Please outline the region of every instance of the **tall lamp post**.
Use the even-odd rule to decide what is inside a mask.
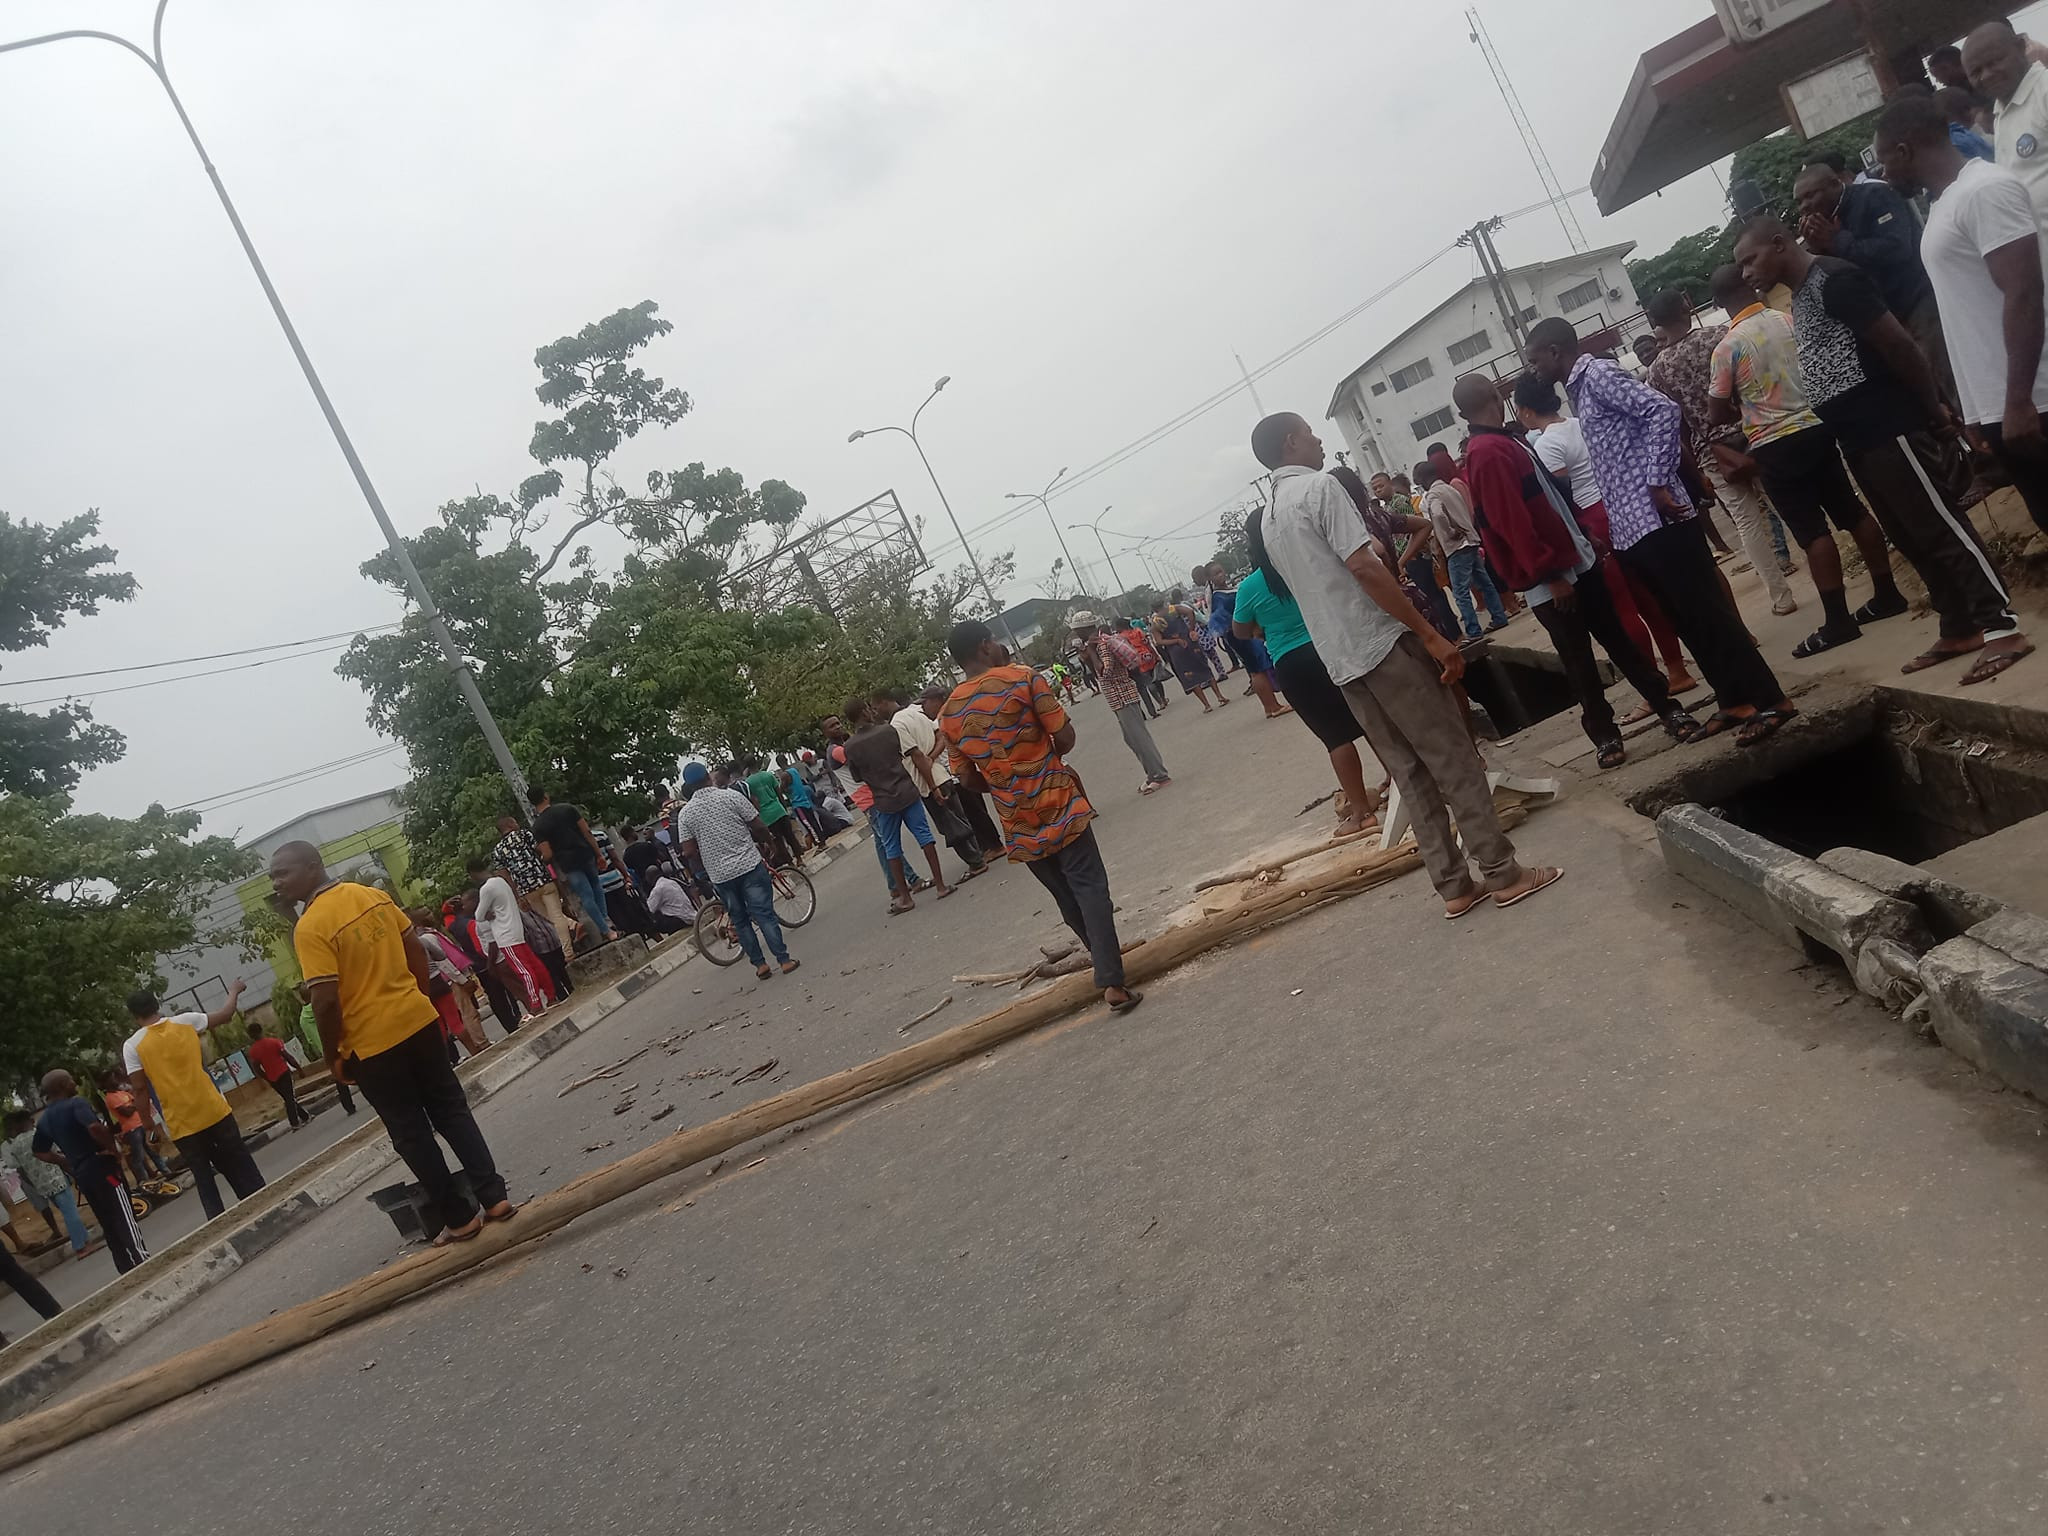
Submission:
[[[0,54],[72,39],[90,39],[114,44],[142,61],[160,83],[213,185],[236,236],[333,435],[423,617],[440,648],[457,685],[501,771],[523,805],[526,797],[526,782],[479,691],[473,674],[455,643],[373,485],[213,163],[168,76],[163,57],[162,26],[168,0],[159,0],[154,16],[150,52],[116,34],[90,29],[73,29],[0,43]]]
[[[1094,523],[1089,525],[1075,524],[1067,526],[1076,530],[1086,528],[1095,534],[1104,559],[1118,588],[1116,595],[1120,598],[1128,589],[1122,581],[1102,535],[1100,525],[1102,517],[1106,517],[1113,507],[1106,506]]]
[[[923,410],[950,383],[950,376],[942,376],[934,384],[931,391],[913,414],[909,427],[887,426],[870,429],[856,429],[848,435],[848,443],[857,442],[866,436],[889,432],[901,433],[911,440],[961,544],[966,552],[975,575],[997,621],[1001,625],[1013,652],[1021,651],[1021,646],[1003,615],[1003,611],[932,467],[916,434],[917,421]]]
[[[1064,466],[1042,492],[1034,493],[1006,493],[1005,499],[1037,500],[1042,506],[1054,531],[1067,562],[1068,569],[1079,576],[1081,568],[1066,545],[1060,526],[1051,512],[1048,499],[1051,492],[1066,475],[1067,470]]]

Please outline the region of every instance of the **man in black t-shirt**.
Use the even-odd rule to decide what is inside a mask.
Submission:
[[[554,803],[544,788],[533,786],[528,795],[534,811],[533,833],[540,850],[552,863],[561,882],[574,894],[599,942],[610,942],[614,937],[598,873],[605,862],[618,865],[600,848],[581,810],[572,803]]]
[[[1932,367],[1867,273],[1847,262],[1806,252],[1780,221],[1762,216],[1745,226],[1734,253],[1743,275],[1761,293],[1782,282],[1793,291],[1792,316],[1800,368],[1809,402],[1824,424],[1834,429],[1857,483],[1886,535],[1919,573],[1940,620],[1940,639],[1901,669],[1910,674],[1971,652],[1981,653],[1961,681],[1972,685],[1997,675],[2034,648],[2020,630],[2006,588],[1969,518],[1962,496],[1970,478],[1957,421],[1940,397]]]
[[[891,915],[911,910],[914,904],[908,885],[902,843],[905,831],[923,848],[929,864],[934,892],[939,899],[953,895],[953,888],[945,882],[931,826],[921,797],[919,784],[912,776],[913,767],[930,782],[929,761],[920,750],[909,749],[910,764],[906,765],[906,744],[890,719],[873,716],[868,699],[851,697],[842,713],[845,722],[854,732],[843,745],[846,767],[874,794],[870,817],[878,850],[890,869],[892,894]]]

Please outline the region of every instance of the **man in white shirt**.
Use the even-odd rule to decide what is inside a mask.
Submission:
[[[2044,248],[2033,204],[2021,179],[2002,166],[1965,157],[1948,134],[1944,113],[1931,101],[1907,97],[1890,105],[1877,121],[1876,146],[1889,178],[1923,186],[1933,200],[1922,249],[1950,339],[1963,421],[1998,453],[2037,526],[2048,532],[2048,356],[2044,356]]]
[[[946,764],[946,753],[939,748],[936,722],[905,689],[876,689],[872,699],[877,717],[886,712],[903,745],[903,761],[918,789],[933,827],[969,867],[965,879],[986,872],[987,862],[981,842],[960,804],[958,783]]]
[[[1461,918],[1490,893],[1497,906],[1510,906],[1557,880],[1561,869],[1522,867],[1497,817],[1484,765],[1468,731],[1461,696],[1452,689],[1464,673],[1464,655],[1410,603],[1396,578],[1372,553],[1370,536],[1347,490],[1322,470],[1324,448],[1303,417],[1282,412],[1262,420],[1252,432],[1252,451],[1272,475],[1272,503],[1256,523],[1255,555],[1273,593],[1295,599],[1319,655],[1402,794],[1426,868],[1449,918]],[[1484,884],[1474,882],[1467,854],[1479,864]]]
[[[487,859],[475,858],[467,863],[471,882],[477,891],[476,930],[487,961],[497,967],[502,979],[517,989],[530,1010],[539,1014],[556,1001],[552,978],[526,941],[525,923],[510,878],[502,866],[494,868]]]
[[[654,880],[645,898],[645,902],[659,933],[668,934],[682,931],[694,924],[695,907],[678,881],[664,869]]]
[[[1996,164],[2022,180],[2033,204],[2037,223],[2048,222],[2048,67],[2030,58],[2027,44],[2007,20],[1993,20],[1975,29],[1965,40],[1962,60],[1973,87],[1995,103],[1994,131]]]
[[[1421,491],[1419,510],[1430,523],[1437,544],[1445,556],[1451,593],[1466,637],[1475,641],[1483,637],[1473,596],[1475,586],[1492,622],[1486,630],[1494,633],[1507,626],[1508,617],[1492,576],[1483,559],[1481,543],[1468,502],[1455,483],[1442,478],[1429,460],[1416,463],[1413,482]]]

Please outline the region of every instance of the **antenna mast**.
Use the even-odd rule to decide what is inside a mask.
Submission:
[[[1549,202],[1568,240],[1575,251],[1587,250],[1588,243],[1561,185],[1477,11],[1474,6],[1464,12],[1470,40],[1478,46],[1521,138]]]

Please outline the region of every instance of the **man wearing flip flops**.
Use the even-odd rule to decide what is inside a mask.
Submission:
[[[1272,501],[1259,522],[1266,556],[1261,566],[1270,590],[1296,600],[1318,654],[1401,793],[1413,822],[1419,852],[1449,919],[1461,918],[1488,897],[1500,908],[1514,905],[1559,879],[1562,869],[1522,866],[1496,814],[1487,775],[1452,687],[1464,674],[1464,657],[1407,598],[1394,574],[1373,554],[1371,538],[1345,486],[1322,470],[1324,448],[1303,417],[1282,412],[1259,421],[1250,440],[1255,457],[1272,473]],[[1469,861],[1477,861],[1482,879],[1475,883]]]
[[[1972,685],[1997,675],[2033,649],[2010,606],[2009,595],[1963,506],[1970,475],[1957,420],[1940,396],[1933,368],[1867,274],[1847,261],[1809,254],[1780,221],[1763,215],[1749,222],[1736,242],[1735,259],[1745,278],[1761,292],[1781,282],[1793,291],[1792,318],[1805,391],[1821,420],[1836,430],[1855,481],[1890,541],[1918,572],[1940,621],[1940,639],[1901,669],[1910,674],[1977,652],[1961,681]]]
[[[318,849],[307,842],[289,842],[273,853],[269,873],[278,896],[301,909],[292,937],[333,1081],[358,1084],[386,1127],[393,1145],[438,1211],[443,1227],[435,1246],[477,1238],[485,1222],[511,1219],[515,1209],[447,1054],[437,1006],[429,995],[430,962],[409,920],[382,890],[329,877]],[[475,1198],[457,1185],[434,1138],[437,1131],[455,1153]]]

